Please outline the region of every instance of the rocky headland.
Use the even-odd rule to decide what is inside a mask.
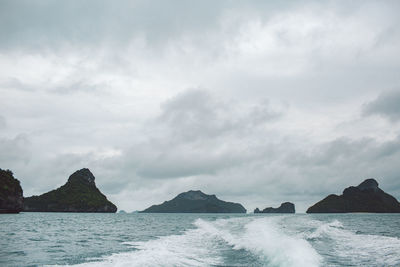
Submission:
[[[214,195],[208,195],[198,190],[196,191],[191,190],[180,194],[171,200],[165,202],[159,205],[154,205],[141,212],[148,213],[246,213],[246,210],[241,204],[237,203],[223,201],[219,199]]]
[[[38,196],[28,197],[24,199],[24,204],[23,211],[32,212],[100,212],[115,213],[118,209],[114,204],[107,200],[106,196],[100,192],[95,183],[95,178],[88,168],[84,168],[73,173],[69,178],[66,184],[56,189]]]
[[[295,206],[293,203],[289,202],[284,202],[278,208],[268,207],[262,210],[259,210],[257,207],[254,211],[254,213],[295,213]]]
[[[19,180],[15,179],[11,170],[4,170],[0,169],[0,213],[19,213],[23,208],[23,192]]]
[[[342,195],[338,196],[339,195],[332,194],[310,207],[307,211],[307,213],[339,213],[360,212],[383,213],[400,213],[400,203],[392,196],[380,189],[376,180],[371,178],[364,181],[357,186],[351,186],[345,189]]]

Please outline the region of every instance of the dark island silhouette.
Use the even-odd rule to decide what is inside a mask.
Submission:
[[[310,207],[307,211],[307,213],[339,213],[360,212],[383,213],[400,213],[400,203],[392,196],[386,193],[378,187],[378,182],[374,179],[371,178],[364,181],[356,187],[352,186],[346,188],[340,196],[332,194]]]
[[[0,213],[19,213],[23,208],[23,192],[19,180],[15,179],[11,170],[4,170],[0,169]]]
[[[24,204],[23,211],[30,212],[97,212],[114,213],[118,210],[114,204],[107,200],[106,196],[102,194],[95,184],[95,178],[88,168],[84,168],[73,173],[69,178],[66,184],[56,189],[39,196],[28,197],[24,199]]]
[[[140,212],[143,213],[246,213],[246,209],[241,205],[242,204],[223,201],[219,199],[214,195],[208,195],[204,193],[199,190],[195,191],[191,190],[192,191],[185,192],[178,195],[170,201],[166,201],[159,205],[154,205]]]
[[[262,211],[257,208],[254,211],[254,213],[295,213],[295,206],[293,203],[289,202],[285,202],[281,204],[280,207],[276,208],[270,207],[263,209]]]
[[[23,191],[19,181],[13,177],[13,171],[0,169],[0,213],[39,212],[98,212],[113,213],[117,212],[117,207],[102,194],[95,184],[95,178],[88,168],[84,168],[73,173],[65,184],[59,188],[38,196],[23,198]],[[369,178],[357,186],[351,186],[345,189],[342,195],[332,194],[308,208],[307,213],[338,213],[359,212],[382,213],[400,213],[400,204],[396,199],[379,188],[378,183],[375,179]],[[227,202],[219,199],[214,195],[208,195],[200,191],[191,190],[180,194],[174,198],[161,204],[152,206],[140,212],[143,213],[246,213],[246,209],[240,203]],[[283,202],[279,208],[268,207],[262,210],[255,208],[254,213],[295,213],[295,204],[288,202]]]

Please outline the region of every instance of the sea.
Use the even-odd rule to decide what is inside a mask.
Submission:
[[[134,213],[130,214],[70,213],[22,213],[0,215],[0,266],[270,266],[283,267],[302,266],[306,267],[321,266],[400,266],[400,214],[292,214],[288,215],[276,214],[154,214]]]

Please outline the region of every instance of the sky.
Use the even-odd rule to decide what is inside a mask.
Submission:
[[[278,206],[287,201],[295,203],[298,212],[304,212],[307,208],[331,193],[339,194],[349,185],[357,185],[367,178],[376,178],[382,189],[400,199],[400,15],[400,1],[161,1],[46,1],[0,0],[0,168],[12,170],[21,183],[25,196],[38,195],[63,185],[74,171],[87,167],[95,174],[97,187],[119,208],[127,211],[140,210],[173,198],[179,193],[193,189],[216,195],[223,200],[242,203],[249,212],[258,207]]]

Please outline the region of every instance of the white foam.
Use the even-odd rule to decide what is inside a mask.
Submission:
[[[153,240],[142,242],[125,242],[128,244],[136,248],[137,250],[131,252],[117,253],[104,258],[100,261],[84,263],[76,266],[115,266],[119,267],[126,266],[205,266],[216,265],[221,263],[220,259],[213,249],[213,244],[210,239],[197,229],[187,231],[182,235],[173,235],[161,237]]]
[[[223,265],[223,252],[228,249],[249,251],[259,258],[263,265],[287,267],[300,266],[319,266],[321,258],[308,242],[302,238],[285,234],[274,219],[270,217],[266,218],[244,217],[240,218],[223,219],[211,222],[199,219],[195,222],[196,229],[188,230],[181,235],[171,235],[144,242],[128,242],[138,250],[130,252],[114,254],[104,258],[99,261],[80,264],[77,266],[200,266]]]
[[[357,234],[349,230],[344,229],[342,223],[337,220],[332,221],[332,222],[320,224],[315,230],[315,231],[308,235],[308,238],[321,243],[329,244],[330,254],[343,265],[370,266],[400,266],[400,239],[395,237],[391,237],[376,235]]]
[[[336,232],[337,233],[342,231],[339,231],[343,229],[343,225],[340,221],[336,220],[334,220],[331,222],[321,224],[317,222],[313,221],[315,222],[313,224],[317,223],[317,228],[312,233],[308,235],[308,238],[313,239],[317,239],[324,236],[325,235]]]
[[[297,236],[288,236],[278,224],[280,217],[265,217],[255,219],[244,225],[242,231],[231,231],[235,226],[235,220],[223,220],[212,223],[201,220],[196,221],[196,225],[203,229],[212,229],[211,232],[225,240],[228,244],[232,245],[234,249],[244,249],[252,252],[262,258],[266,265],[271,266],[291,267],[294,266],[319,266],[321,259],[319,255],[307,241]]]

